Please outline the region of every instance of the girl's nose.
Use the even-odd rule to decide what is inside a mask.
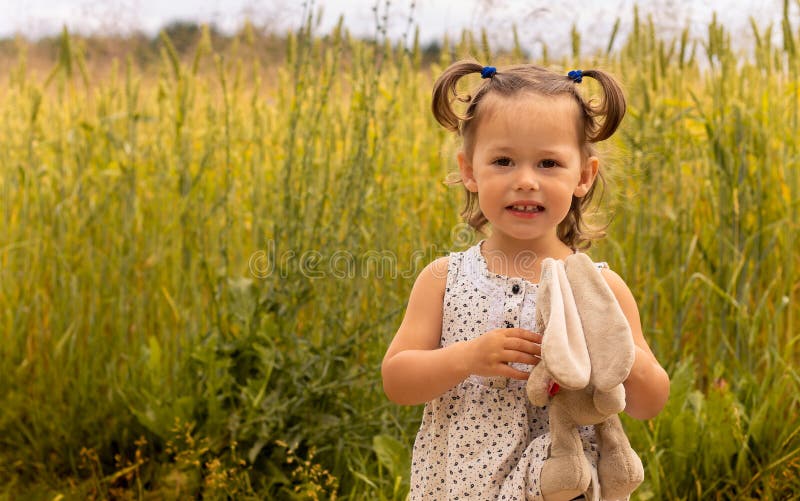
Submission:
[[[519,169],[519,173],[516,180],[516,189],[521,190],[539,190],[539,183],[536,175],[535,168],[522,168],[524,169]]]

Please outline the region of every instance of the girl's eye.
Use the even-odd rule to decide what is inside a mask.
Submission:
[[[496,159],[492,162],[496,165],[506,167],[511,165],[512,164],[512,160],[510,158],[506,157],[501,157]]]
[[[551,168],[558,167],[559,165],[557,161],[550,159],[545,159],[547,160],[543,160],[540,162],[540,166],[546,168]]]

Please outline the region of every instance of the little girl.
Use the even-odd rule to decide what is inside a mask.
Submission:
[[[543,258],[561,259],[586,248],[601,235],[587,227],[583,216],[602,177],[594,143],[610,138],[621,122],[626,109],[624,94],[611,76],[601,71],[572,71],[566,76],[527,64],[498,70],[465,60],[450,66],[434,84],[432,109],[438,122],[461,137],[463,144],[456,158],[467,198],[463,216],[479,232],[489,225],[490,235],[472,248],[433,261],[420,273],[411,291],[406,314],[382,362],[383,389],[393,402],[410,405],[426,403],[413,454],[410,498],[414,500],[503,499],[541,499],[538,483],[542,461],[547,457],[549,444],[547,407],[535,407],[526,398],[525,383],[531,368],[539,362],[541,334],[532,332],[537,286]],[[648,419],[658,414],[666,403],[670,381],[643,337],[636,302],[624,281],[604,264],[596,265],[614,293],[631,326],[636,348],[635,363],[624,385],[627,397],[626,413],[635,418]],[[585,76],[597,80],[603,94],[599,103],[585,99],[577,88]],[[483,80],[471,95],[458,95],[456,88],[461,77],[479,72]],[[581,431],[586,453],[596,462],[593,428],[587,427]],[[467,105],[463,117],[452,107],[453,100]]]

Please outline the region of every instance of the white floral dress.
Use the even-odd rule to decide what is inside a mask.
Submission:
[[[540,500],[539,475],[543,460],[547,457],[549,442],[547,407],[536,407],[527,400],[524,381],[498,377],[489,378],[472,375],[439,397],[427,403],[413,449],[410,500]],[[495,328],[518,327],[533,331],[537,285],[524,279],[499,275],[489,272],[478,243],[466,251],[450,254],[444,301],[441,347],[471,339]],[[594,468],[597,457],[593,427],[584,427],[581,431],[585,452]],[[518,368],[529,372],[529,365],[513,364]]]

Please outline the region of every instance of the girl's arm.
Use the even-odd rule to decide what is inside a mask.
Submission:
[[[602,273],[608,284],[615,295],[630,325],[635,345],[635,361],[628,377],[624,384],[626,392],[626,407],[625,412],[632,417],[639,419],[649,419],[656,416],[664,407],[668,399],[670,388],[669,376],[656,359],[645,339],[642,332],[640,317],[636,302],[630,290],[623,280],[611,270],[603,269]]]
[[[436,260],[422,270],[412,289],[404,319],[388,349],[382,364],[383,388],[390,400],[400,404],[414,405],[427,402],[441,395],[472,374],[487,376],[502,376],[525,380],[529,374],[512,368],[507,362],[519,362],[533,365],[539,361],[541,336],[521,329],[495,329],[469,341],[454,343],[444,348],[440,347],[444,299],[448,262],[448,258],[444,257]]]

